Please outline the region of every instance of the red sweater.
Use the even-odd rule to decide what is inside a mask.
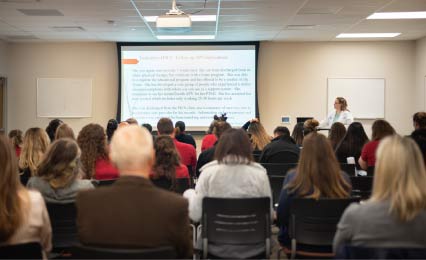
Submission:
[[[206,150],[214,146],[215,142],[217,141],[217,137],[213,134],[208,134],[206,135],[205,135],[202,141],[201,150],[202,151]]]
[[[375,154],[380,141],[381,140],[373,140],[375,141],[371,141],[364,145],[364,146],[361,153],[361,158],[366,162],[368,167],[373,166],[375,166],[376,158]]]
[[[192,166],[192,169],[195,169],[197,161],[196,156],[196,151],[194,147],[192,145],[180,142],[175,139],[174,140],[175,146],[179,153],[181,158],[181,163],[186,166]]]
[[[115,179],[119,177],[119,173],[118,169],[115,168],[109,160],[103,159],[99,159],[96,161],[95,168],[95,173],[93,177],[94,179],[99,180]]]

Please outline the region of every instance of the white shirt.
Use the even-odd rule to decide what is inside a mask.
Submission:
[[[334,122],[339,122],[345,125],[346,126],[350,125],[354,120],[353,116],[350,111],[346,110],[345,111],[341,111],[339,116],[335,121],[336,111],[335,109],[328,114],[327,118],[322,121],[321,122],[319,126],[320,127],[326,128],[330,128]]]

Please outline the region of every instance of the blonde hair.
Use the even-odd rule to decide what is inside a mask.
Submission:
[[[21,153],[19,161],[19,167],[22,169],[29,168],[32,176],[36,175],[36,171],[39,164],[45,151],[46,151],[49,144],[49,138],[46,132],[42,128],[34,127],[36,128],[31,128],[27,130],[24,136],[22,152]]]
[[[403,138],[397,135],[387,137],[381,141],[377,151],[377,159],[375,169],[375,173],[371,201],[390,201],[390,213],[395,215],[398,219],[405,222],[411,220],[417,216],[419,212],[426,209],[426,173],[422,155],[416,143],[411,138],[405,137]]]
[[[63,123],[57,129],[55,135],[55,140],[62,138],[70,138],[74,140],[75,140],[75,137],[73,129],[67,124]]]
[[[252,144],[253,149],[263,150],[264,147],[271,142],[271,138],[267,133],[265,129],[261,123],[259,122],[252,122],[249,127],[248,130],[249,135],[250,133],[250,140]]]
[[[119,170],[126,169],[136,169],[139,167],[147,165],[152,162],[153,158],[154,151],[153,146],[153,140],[151,134],[143,127],[136,125],[129,125],[129,126],[117,129],[113,136],[110,146],[110,154],[111,160],[115,163]]]
[[[341,97],[336,97],[336,99],[339,103],[341,106],[341,110],[344,111],[348,110],[349,111],[347,108],[348,104],[347,106],[347,102],[345,98]]]

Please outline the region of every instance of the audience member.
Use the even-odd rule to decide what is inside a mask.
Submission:
[[[175,124],[175,138],[180,142],[189,144],[195,147],[196,149],[196,144],[194,139],[190,134],[186,134],[185,129],[185,123],[182,121],[177,121]]]
[[[81,180],[80,167],[79,163],[80,151],[75,141],[68,138],[60,138],[53,142],[48,148],[46,153],[38,167],[37,175],[30,178],[27,184],[27,187],[40,191],[47,203],[59,203],[61,204],[74,202],[79,190],[94,188],[90,180]]]
[[[426,129],[420,128],[414,131],[413,131],[410,137],[416,142],[426,163]]]
[[[360,157],[361,153],[363,147],[369,140],[367,136],[361,123],[357,122],[352,122],[354,123],[350,124],[345,135],[342,140],[335,149],[335,151],[337,158],[340,163],[347,163],[347,158],[353,157],[355,161],[357,169],[361,169],[360,168],[358,161]]]
[[[374,167],[376,159],[375,154],[380,141],[385,137],[391,135],[395,134],[395,130],[387,121],[383,120],[376,120],[372,126],[372,141],[365,144],[362,150],[361,155],[358,161],[361,168],[366,170],[370,167]]]
[[[106,129],[107,140],[108,144],[109,144],[115,131],[117,130],[118,126],[118,121],[115,119],[110,119],[107,124]]]
[[[297,146],[300,147],[302,146],[304,135],[304,122],[298,122],[294,127],[292,133],[292,137],[296,143]]]
[[[36,191],[29,191],[22,186],[17,175],[18,170],[17,159],[12,146],[5,136],[0,135],[0,228],[0,245],[11,245],[32,242],[36,242],[40,243],[42,248],[45,253],[50,251],[52,247],[51,242],[52,237],[49,216],[43,199],[40,193]]]
[[[354,119],[352,114],[351,113],[348,109],[348,105],[346,99],[342,97],[336,97],[334,104],[334,109],[328,114],[327,118],[322,121],[320,125],[320,127],[330,128],[334,122],[340,122],[344,124],[344,125],[348,125],[352,123]]]
[[[23,139],[22,135],[22,131],[18,129],[14,129],[16,130],[11,130],[8,135],[9,138],[15,150],[15,153],[18,158],[19,158],[20,155],[22,150]]]
[[[271,142],[271,138],[267,133],[263,126],[257,118],[254,118],[245,123],[242,128],[246,130],[247,130],[252,146],[253,152],[259,154],[261,153],[265,146]]]
[[[305,138],[309,133],[315,132],[316,134],[319,124],[318,120],[314,119],[309,119],[305,121],[303,125],[303,134]]]
[[[293,139],[291,138],[290,133],[287,127],[279,126],[274,129],[274,138],[269,144],[265,146],[260,157],[260,163],[297,163],[299,155],[300,150]]]
[[[73,129],[67,124],[63,123],[65,124],[61,124],[57,129],[55,135],[55,140],[62,138],[69,138],[73,140],[75,140],[75,137]]]
[[[172,138],[169,136],[159,136],[154,142],[155,156],[155,160],[153,168],[150,177],[151,181],[157,186],[164,189],[169,190],[176,191],[177,186],[176,179],[181,178],[185,178],[188,180],[188,184],[190,184],[189,175],[187,166],[180,163],[180,157],[178,151],[177,151]]]
[[[426,174],[422,156],[418,147],[410,138],[395,135],[386,138],[380,143],[377,153],[377,160],[371,198],[363,203],[350,205],[345,211],[338,225],[334,241],[334,250],[338,251],[345,245],[360,246],[378,248],[426,248],[426,188]]]
[[[329,132],[328,138],[330,141],[333,150],[335,150],[336,146],[341,142],[344,137],[346,133],[346,130],[345,125],[339,122],[336,122],[332,124],[332,125]]]
[[[23,171],[20,177],[23,185],[27,184],[29,177],[37,175],[37,168],[43,156],[46,151],[49,144],[49,138],[44,129],[36,127],[34,128],[30,128],[25,132],[22,151],[19,160],[19,168]]]
[[[351,186],[349,176],[345,173],[340,171],[340,167],[338,163],[330,143],[324,135],[312,133],[304,138],[303,144],[297,169],[289,172],[284,180],[277,211],[278,223],[280,227],[280,232],[278,238],[281,245],[287,248],[291,248],[291,243],[288,232],[290,215],[290,208],[294,198],[311,198],[315,199],[326,198],[345,198],[350,196],[351,190]],[[309,248],[305,248],[301,245],[299,250],[314,250],[317,252],[327,252],[331,251],[331,247],[323,247],[321,246]]]
[[[146,128],[151,135],[152,133],[152,128],[151,124],[147,123],[142,124],[141,126]]]
[[[253,161],[251,144],[247,135],[242,129],[227,129],[221,136],[215,150],[215,158],[216,160],[207,164],[201,169],[202,173],[197,182],[195,190],[187,190],[183,195],[189,199],[189,210],[190,218],[194,221],[200,221],[202,214],[202,202],[204,197],[235,198],[266,197],[271,198],[271,190],[265,168]],[[216,244],[209,246],[209,253],[217,257],[236,258],[245,258],[260,254],[265,251],[264,245],[234,246]],[[271,203],[271,213],[272,211],[272,201]]]
[[[195,148],[191,145],[177,141],[175,138],[173,124],[170,118],[162,118],[157,122],[157,127],[158,135],[166,135],[171,136],[173,140],[178,151],[181,159],[182,164],[186,165],[187,166],[191,166],[192,170],[191,169],[190,175],[192,176],[197,163],[196,152]]]
[[[218,142],[216,141],[214,145],[210,148],[204,151],[199,155],[196,168],[196,176],[199,177],[200,175],[200,169],[206,164],[214,160],[214,158],[216,147]],[[227,130],[231,128],[231,125],[225,121],[217,121],[215,124],[213,131],[217,139],[218,140],[223,133]]]
[[[134,118],[133,117],[131,118],[126,119],[126,121],[124,122],[126,122],[130,125],[139,125],[138,121]]]
[[[426,128],[426,112],[418,112],[413,115],[413,125],[415,129],[415,130],[420,129]]]
[[[117,169],[112,165],[109,159],[108,155],[106,139],[106,135],[103,128],[98,124],[89,124],[84,126],[78,135],[77,142],[81,150],[81,160],[85,174],[85,178],[91,179],[91,178],[99,180],[113,179],[117,178],[119,174]]]
[[[214,146],[214,145],[217,141],[217,137],[216,136],[213,132],[215,124],[219,121],[224,121],[225,123],[227,119],[226,114],[227,113],[225,113],[220,116],[214,115],[214,119],[211,123],[208,129],[206,134],[203,138],[202,140],[201,151],[202,152]]]
[[[117,130],[112,139],[110,148],[112,161],[116,164],[122,176],[111,186],[93,190],[80,192],[77,197],[77,203],[78,217],[77,221],[79,237],[82,244],[101,247],[130,248],[150,248],[162,246],[173,246],[176,250],[178,258],[192,258],[192,246],[188,214],[188,202],[179,195],[155,187],[148,179],[154,159],[154,154],[152,138],[146,129],[132,125]]]
[[[52,120],[51,120],[45,130],[48,135],[50,142],[53,142],[55,139],[55,134],[58,127],[62,124],[63,124],[63,121],[59,119],[54,119]]]

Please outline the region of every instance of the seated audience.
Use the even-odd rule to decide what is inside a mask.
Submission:
[[[215,124],[219,121],[225,121],[225,123],[227,119],[226,114],[222,114],[219,118],[216,114],[214,117],[214,119],[211,123],[205,135],[202,140],[201,151],[202,152],[214,146],[214,145],[217,141],[217,137],[216,136],[213,132]]]
[[[176,140],[178,140],[180,142],[189,144],[195,147],[196,149],[196,144],[194,139],[190,134],[186,134],[185,129],[185,123],[182,121],[177,121],[175,124],[175,134]]]
[[[333,150],[335,150],[336,146],[341,142],[346,133],[346,128],[344,124],[339,122],[334,122],[331,127],[328,135],[328,139],[330,140]]]
[[[253,153],[261,155],[260,154],[262,150],[263,150],[265,146],[271,142],[271,138],[267,133],[263,126],[260,122],[258,118],[254,118],[244,124],[242,128],[246,130],[249,135],[250,141],[252,145],[253,151]]]
[[[267,197],[271,198],[271,190],[266,171],[260,164],[253,162],[252,150],[252,146],[247,135],[243,129],[227,129],[221,136],[215,150],[215,160],[205,165],[201,169],[202,173],[198,179],[195,191],[191,189],[184,192],[184,196],[189,199],[189,213],[192,220],[197,222],[200,221],[202,214],[202,201],[204,197],[235,198]],[[209,253],[217,257],[238,258],[243,258],[258,255],[265,251],[264,245],[240,246],[222,245],[218,244],[209,246]],[[271,200],[271,213],[272,211],[272,198]]]
[[[52,120],[51,120],[45,130],[48,135],[50,142],[53,142],[55,140],[55,136],[57,128],[62,124],[63,124],[63,121],[59,119],[54,119]]]
[[[75,140],[75,137],[73,129],[67,124],[63,123],[65,124],[61,124],[57,129],[55,135],[55,140],[62,138],[70,138],[73,140]]]
[[[420,129],[422,129],[426,128],[426,112],[418,112],[413,115],[413,125],[415,130]]]
[[[214,160],[214,158],[216,147],[218,142],[216,140],[216,143],[210,148],[204,151],[199,155],[196,168],[196,176],[199,177],[200,175],[200,169],[206,164]],[[225,121],[217,121],[214,127],[213,132],[217,139],[218,140],[223,133],[227,130],[231,128],[231,125]]]
[[[275,128],[274,133],[274,139],[272,139],[271,143],[267,144],[264,148],[260,157],[260,163],[297,163],[299,155],[300,150],[293,139],[291,138],[290,133],[287,127],[280,126]],[[289,154],[291,157],[289,159]],[[292,154],[295,156],[291,156]]]
[[[19,158],[20,155],[22,150],[23,139],[22,135],[22,131],[18,129],[14,129],[16,130],[11,130],[8,135],[9,138],[15,150],[16,156]]]
[[[154,156],[152,138],[146,129],[133,125],[118,129],[112,138],[111,147],[111,158],[120,171],[121,177],[112,185],[104,188],[80,192],[77,197],[77,205],[78,217],[77,222],[79,237],[82,244],[99,247],[130,248],[150,248],[164,246],[173,246],[176,250],[177,258],[192,258],[192,246],[188,214],[188,202],[179,195],[155,187],[149,179]]]
[[[294,127],[292,133],[292,137],[296,143],[296,144],[298,147],[302,147],[303,140],[304,136],[303,129],[304,131],[304,123],[302,122],[298,122]]]
[[[316,134],[319,124],[318,120],[314,119],[309,119],[305,121],[303,125],[303,136],[305,137],[310,133],[315,132]]]
[[[376,120],[372,126],[372,141],[366,143],[362,149],[361,155],[358,161],[361,168],[366,170],[370,167],[374,167],[375,165],[376,157],[375,157],[377,146],[378,148],[379,143],[384,137],[395,134],[395,130],[387,121],[383,120]]]
[[[94,188],[90,180],[81,180],[79,163],[80,151],[75,141],[68,138],[60,138],[50,145],[46,153],[38,167],[37,175],[30,178],[26,187],[38,190],[42,195],[47,203],[58,203],[62,204],[74,202],[77,194],[80,190]]]
[[[191,166],[192,170],[192,172],[190,172],[191,177],[192,176],[197,163],[196,152],[195,148],[191,145],[177,141],[175,137],[173,124],[171,119],[167,118],[162,118],[158,121],[157,125],[157,129],[158,133],[159,136],[163,135],[167,135],[170,136],[173,140],[177,150],[178,150],[181,160],[182,164],[186,165],[187,166]]]
[[[425,164],[426,162],[426,129],[421,128],[412,132],[411,136],[410,136],[417,144],[418,145],[422,155],[425,160]]]
[[[278,238],[281,245],[287,248],[291,248],[291,243],[288,232],[290,215],[290,210],[291,204],[294,198],[310,198],[314,199],[327,198],[346,198],[350,196],[351,190],[351,186],[349,176],[345,173],[340,171],[340,167],[329,142],[325,136],[317,133],[312,133],[304,138],[303,144],[298,165],[296,169],[288,173],[283,183],[283,189],[281,192],[277,213],[278,223],[280,227],[280,232]],[[300,244],[300,250],[322,252],[330,252],[332,247],[325,247],[319,246],[306,248]]]
[[[190,177],[188,172],[188,168],[184,165],[180,163],[180,157],[178,151],[177,151],[172,138],[168,136],[159,136],[154,142],[155,156],[155,160],[150,177],[151,181],[158,187],[168,190],[177,191],[177,186],[176,179],[184,178],[188,180],[188,186],[190,183]]]
[[[386,138],[380,143],[377,153],[377,160],[371,198],[362,204],[351,204],[345,211],[338,225],[333,247],[336,252],[346,245],[360,246],[378,248],[426,248],[426,188],[426,174],[422,156],[416,144],[409,138],[395,135]]]
[[[353,157],[355,161],[357,170],[361,168],[360,167],[358,161],[361,155],[362,148],[369,140],[367,136],[361,123],[357,122],[352,122],[354,123],[350,124],[345,135],[342,140],[335,149],[335,151],[337,158],[340,163],[347,163],[347,157]]]
[[[52,249],[51,239],[52,237],[49,216],[43,198],[39,192],[35,191],[30,191],[24,188],[20,182],[17,174],[18,170],[17,159],[12,146],[5,136],[0,136],[0,228],[0,246],[7,245],[12,245],[31,242],[39,242],[45,254]]]
[[[145,123],[141,125],[143,127],[147,129],[150,134],[152,134],[152,128],[151,124],[147,123]]]
[[[106,135],[103,128],[98,124],[89,124],[84,126],[78,135],[77,142],[81,150],[81,160],[83,168],[85,174],[85,178],[91,179],[92,178],[98,180],[114,179],[118,177],[119,173],[117,169],[112,165],[108,157],[107,145],[106,140]]]
[[[133,118],[131,118],[126,119],[125,123],[126,122],[130,125],[134,124],[135,125],[139,125],[138,121],[136,120],[138,119],[136,119],[132,117]]]
[[[111,140],[114,133],[118,127],[118,121],[115,119],[110,119],[107,124],[106,130],[107,140],[108,144],[109,144]]]
[[[49,138],[47,134],[43,129],[37,127],[35,128],[31,128],[26,131],[24,136],[23,145],[22,151],[19,160],[19,168],[23,171],[20,177],[23,185],[26,185],[29,178],[37,174],[37,168],[42,159],[42,157],[47,149],[49,142]]]

